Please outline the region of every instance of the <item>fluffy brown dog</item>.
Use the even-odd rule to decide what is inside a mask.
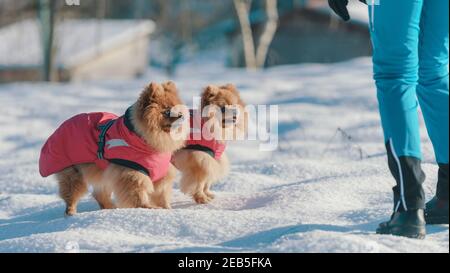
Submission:
[[[202,94],[201,109],[203,113],[207,112],[206,117],[202,119],[202,124],[210,123],[215,125],[210,127],[215,140],[204,143],[204,140],[193,142],[189,139],[185,148],[175,152],[172,161],[173,165],[182,173],[181,182],[181,191],[186,194],[191,195],[196,203],[203,204],[211,202],[215,195],[209,190],[212,184],[226,175],[229,169],[229,163],[228,158],[224,152],[226,140],[234,139],[245,132],[247,119],[244,110],[245,105],[241,98],[237,89],[233,85],[229,84],[221,87],[211,85],[206,88]],[[222,113],[218,115],[214,108],[209,112],[205,108],[213,106]],[[226,114],[227,109],[233,109],[231,116]],[[192,140],[192,132],[190,137]]]
[[[137,136],[157,154],[169,155],[167,163],[164,167],[168,169],[158,181],[152,181],[151,176],[132,168],[127,167],[122,164],[108,163],[107,167],[104,169],[93,163],[76,164],[56,173],[61,198],[66,202],[66,215],[76,214],[78,201],[88,190],[88,184],[92,184],[94,191],[93,195],[103,210],[117,207],[122,208],[170,208],[172,185],[175,175],[175,168],[169,163],[172,152],[182,147],[187,136],[182,136],[175,140],[171,134],[171,129],[176,121],[180,120],[181,115],[173,117],[171,113],[173,107],[182,104],[177,91],[175,84],[169,82],[163,84],[151,83],[141,94],[138,100],[128,111],[130,125],[133,129],[133,134]],[[121,146],[132,146],[123,143],[114,138],[108,147]],[[115,197],[115,204],[111,198],[112,192]]]

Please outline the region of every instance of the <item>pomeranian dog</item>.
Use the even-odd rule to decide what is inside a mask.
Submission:
[[[59,186],[59,194],[66,204],[65,215],[70,216],[77,212],[77,204],[82,196],[87,193],[89,184],[93,186],[93,195],[99,204],[101,209],[122,208],[170,208],[172,186],[176,171],[170,162],[173,152],[183,147],[187,137],[188,129],[182,129],[184,119],[183,115],[189,115],[188,111],[182,106],[175,83],[168,82],[163,84],[153,83],[146,87],[136,102],[120,117],[113,114],[104,112],[79,114],[64,122],[49,138],[42,148],[39,163],[40,173],[44,178],[55,173]],[[111,200],[114,193],[115,203]]]
[[[245,133],[247,119],[244,110],[245,105],[240,96],[238,91],[235,86],[229,84],[221,87],[211,85],[205,88],[201,97],[201,113],[198,111],[191,110],[191,132],[184,148],[175,152],[172,161],[173,165],[181,172],[181,191],[186,194],[191,195],[196,203],[201,204],[205,204],[211,202],[215,196],[210,190],[211,185],[218,180],[226,176],[229,170],[229,161],[225,153],[227,140],[233,140]],[[195,121],[198,116],[198,122]]]

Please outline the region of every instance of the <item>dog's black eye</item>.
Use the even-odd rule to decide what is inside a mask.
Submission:
[[[163,114],[164,117],[169,118],[171,117],[171,111],[172,110],[168,109],[164,111]]]
[[[163,110],[162,115],[166,118],[170,118],[174,117],[179,118],[183,118],[183,113],[180,112],[176,113],[171,113],[173,112],[169,109],[168,109],[164,111]]]
[[[236,108],[232,105],[227,105],[229,106],[222,106],[220,109],[222,114],[228,113],[233,115],[237,115],[238,113],[238,109]]]

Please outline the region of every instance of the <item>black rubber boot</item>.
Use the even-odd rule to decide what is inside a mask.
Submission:
[[[437,198],[441,200],[449,200],[449,164],[447,163],[445,164],[439,164],[438,179],[436,194]]]
[[[396,185],[393,189],[394,197],[394,212],[391,217],[390,221],[384,222],[380,224],[376,232],[379,234],[387,234],[422,239],[425,237],[426,233],[424,216],[425,202],[425,194],[422,185],[425,179],[425,175],[421,167],[421,160],[417,158],[409,156],[397,156],[394,149],[393,145],[390,140],[386,145],[389,169],[396,181]]]
[[[424,216],[424,211],[421,209],[415,209],[417,210],[412,210],[395,212],[392,216],[390,221],[385,222],[381,223],[376,231],[377,234],[381,234],[401,236],[411,238],[420,239],[424,239],[426,235],[425,221]]]
[[[449,200],[441,200],[436,197],[435,197],[426,204],[425,217],[426,224],[432,225],[443,224],[449,224]]]
[[[394,211],[414,209],[425,209],[425,194],[422,185],[425,180],[425,174],[421,167],[421,160],[415,157],[407,156],[397,156],[390,141],[386,145],[388,159],[388,163],[390,171],[396,181],[396,185],[393,189],[394,199]]]
[[[436,196],[426,204],[425,217],[426,223],[431,225],[436,224],[449,224],[449,164],[439,164],[439,172],[437,188],[436,192]]]

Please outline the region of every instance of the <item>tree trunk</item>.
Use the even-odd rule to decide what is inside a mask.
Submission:
[[[268,18],[266,22],[264,30],[260,38],[258,48],[256,54],[256,64],[258,68],[263,68],[265,64],[270,46],[272,42],[276,32],[278,25],[278,19],[277,0],[266,0],[266,13]]]
[[[241,28],[244,50],[245,61],[247,69],[255,69],[257,68],[255,52],[255,46],[249,16],[251,4],[252,0],[234,0],[234,4],[238,17]]]
[[[266,8],[267,20],[265,24],[264,29],[260,37],[257,50],[255,50],[256,46],[253,37],[250,19],[250,14],[251,0],[234,0],[234,2],[241,28],[244,50],[245,61],[247,69],[252,69],[263,68],[265,64],[270,46],[275,35],[278,25],[278,19],[277,0],[266,0]]]
[[[42,76],[44,81],[52,81],[53,63],[53,58],[54,54],[53,50],[54,30],[54,0],[40,0],[40,5],[39,10],[41,25],[41,32],[43,53]]]

